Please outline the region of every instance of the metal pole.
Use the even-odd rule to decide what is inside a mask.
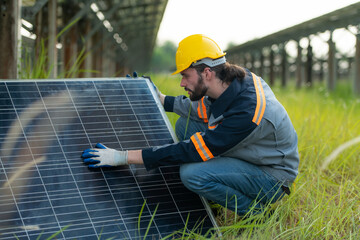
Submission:
[[[85,43],[86,53],[87,55],[85,59],[84,60],[84,66],[85,70],[88,70],[84,73],[84,77],[86,78],[90,78],[92,75],[91,70],[93,70],[92,67],[92,59],[93,61],[92,53],[91,49],[93,42],[92,43],[93,38],[89,38]],[[87,34],[90,30],[91,28],[91,24],[90,19],[86,18],[84,19],[86,20],[85,27],[85,34]]]
[[[265,68],[264,64],[265,66],[264,60],[265,62],[265,58],[262,50],[261,48],[260,55],[260,63],[259,76],[263,77],[264,73],[265,73],[264,68]]]
[[[324,61],[323,59],[319,59],[320,68],[319,71],[319,81],[322,82],[324,78],[324,69],[323,64],[324,66]]]
[[[271,48],[270,50],[270,54],[269,58],[270,62],[270,70],[269,77],[270,85],[273,86],[274,86],[275,80],[275,71],[274,66],[275,68],[274,59],[274,52]]]
[[[18,71],[17,67],[18,63],[18,43],[20,11],[20,0],[2,0],[0,3],[0,44],[0,79],[18,79]]]
[[[255,54],[252,52],[250,52],[250,57],[251,67],[251,71],[254,72],[256,71],[255,66]]]
[[[311,41],[309,38],[309,41],[307,50],[307,54],[306,71],[306,82],[307,86],[312,86],[312,72],[313,58],[312,60],[313,55],[312,50]]]
[[[301,88],[302,82],[302,48],[299,41],[298,43],[297,41],[298,47],[297,45],[297,50],[296,67],[296,86],[297,88]]]
[[[332,91],[333,90],[335,89],[336,81],[336,63],[335,54],[336,50],[335,48],[335,44],[332,39],[332,33],[331,31],[330,36],[328,43],[329,47],[328,58],[328,89]]]
[[[78,49],[78,43],[79,35],[78,22],[77,22],[62,36],[63,42],[63,46],[64,56],[63,61],[64,67],[65,77],[78,77],[77,72],[74,67],[75,62],[77,57]],[[69,3],[64,2],[62,5],[63,13],[63,17],[65,24],[68,24],[65,19],[70,19],[76,12],[76,8],[71,8],[71,5],[67,5],[71,2],[67,2]],[[69,71],[73,70],[76,72],[71,72]]]
[[[355,94],[360,95],[360,32],[356,35],[356,44],[355,61],[355,71],[354,88],[354,92]],[[360,30],[360,26],[359,29]]]
[[[50,72],[50,78],[56,78],[57,76],[57,51],[56,44],[57,40],[56,37],[57,31],[56,26],[57,26],[56,22],[57,18],[57,1],[55,0],[49,0],[48,3],[48,23],[49,29],[48,36],[48,65]]]
[[[282,56],[282,60],[281,64],[282,72],[281,71],[282,77],[282,87],[285,87],[287,85],[288,71],[288,65],[286,48],[286,44],[285,42],[282,46],[281,50]]]

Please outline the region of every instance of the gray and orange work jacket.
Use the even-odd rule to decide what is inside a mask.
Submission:
[[[284,107],[279,102],[270,88],[263,79],[257,76],[246,69],[246,75],[242,81],[235,79],[218,99],[213,99],[205,97],[198,101],[192,101],[184,96],[173,97],[166,95],[164,106],[166,111],[174,112],[186,118],[191,107],[190,117],[195,120],[202,121],[208,124],[206,131],[196,133],[188,140],[159,147],[144,149],[142,153],[145,167],[149,170],[162,165],[207,161],[219,157],[230,157],[249,162],[260,167],[286,186],[295,180],[298,173],[299,158],[297,144],[297,134]]]

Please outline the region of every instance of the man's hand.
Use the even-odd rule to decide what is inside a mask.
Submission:
[[[94,148],[84,150],[81,156],[83,159],[84,157],[84,163],[87,163],[89,168],[110,167],[125,165],[128,165],[128,151],[118,151],[114,149],[110,148],[108,148],[102,144],[98,142]]]

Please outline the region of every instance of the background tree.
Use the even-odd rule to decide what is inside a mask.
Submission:
[[[157,73],[162,72],[166,73],[170,72],[175,71],[176,67],[175,62],[175,58],[177,47],[174,43],[170,41],[167,41],[160,45],[156,45],[154,51],[151,61],[151,71]]]

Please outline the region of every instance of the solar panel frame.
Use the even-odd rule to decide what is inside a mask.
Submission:
[[[144,130],[156,135],[165,130],[160,127],[166,127],[167,135],[173,142],[177,141],[174,132],[163,108],[149,80],[145,78],[130,79],[126,78],[95,78],[97,79],[25,80],[9,80],[0,82],[0,94],[3,98],[0,102],[0,123],[9,124],[9,119],[15,120],[5,130],[0,127],[0,174],[1,192],[11,192],[13,200],[0,195],[0,234],[3,236],[15,234],[19,239],[36,239],[39,235],[48,236],[54,233],[53,229],[61,232],[56,238],[72,239],[110,237],[114,234],[113,211],[108,212],[109,216],[100,216],[104,221],[101,230],[97,225],[96,218],[91,215],[99,214],[97,209],[100,201],[93,200],[105,196],[111,196],[114,207],[122,220],[122,229],[118,225],[117,238],[122,230],[125,237],[129,239],[143,237],[149,229],[148,238],[158,238],[174,231],[179,226],[191,228],[196,226],[196,217],[206,218],[202,232],[206,231],[213,227],[217,228],[216,221],[206,200],[188,191],[182,184],[178,175],[178,166],[167,166],[148,172],[140,165],[131,165],[125,168],[90,170],[81,163],[78,147],[67,144],[70,140],[81,145],[84,135],[77,129],[65,129],[69,126],[80,124],[88,141],[82,149],[92,146],[97,140],[114,145],[114,137],[109,134],[103,135],[104,130],[98,130],[100,124],[111,130],[120,149],[136,149],[158,145],[161,139],[156,143],[147,137]],[[100,89],[103,82],[112,83],[145,84],[146,89],[123,89],[128,103],[105,106],[104,103],[121,103],[122,95],[115,89]],[[122,177],[125,181],[134,180],[122,189],[132,190],[127,195],[138,194],[138,202],[131,198],[132,203],[139,203],[131,213],[131,204],[121,208],[116,200],[124,194],[117,185]],[[134,115],[145,139],[138,136],[135,144],[129,140],[124,147],[121,133],[130,132],[133,125],[122,128],[121,124],[128,123]],[[72,218],[76,219],[78,214],[84,216],[80,210],[84,207],[90,221],[78,221],[65,230],[62,221],[73,222],[67,215],[68,208],[78,206],[79,213],[72,212]],[[44,203],[40,211],[51,211],[44,217],[44,225],[30,224],[32,220],[37,219],[31,206],[35,203]],[[16,191],[25,191],[24,181],[38,181],[31,186],[42,186],[46,196],[39,196],[38,192],[26,192],[19,200]],[[152,116],[149,123],[142,121],[143,116],[150,117],[152,112],[144,108],[146,100],[156,113],[161,113],[162,124],[157,128],[152,124],[161,120]],[[16,155],[20,159],[30,157],[23,152],[31,152],[30,167],[20,161],[7,162],[6,158],[13,158],[14,149],[24,155]],[[96,124],[90,124],[95,120],[87,106],[92,103],[99,103],[99,98],[102,106],[96,106],[94,112],[99,113],[105,110],[106,116],[98,116]],[[46,158],[40,153],[49,150],[42,148],[55,137],[57,143],[55,153],[47,153]],[[192,203],[203,208],[197,217],[195,211],[191,212],[192,207],[179,205],[189,201],[185,197],[189,197]],[[129,104],[133,114],[116,116],[116,109],[128,110]],[[95,86],[97,96],[91,91],[75,101],[73,94],[83,95],[91,86]],[[76,228],[92,229],[95,234],[79,235]],[[50,160],[61,158],[61,154],[66,158],[66,171],[62,163],[46,162]],[[5,137],[11,133],[18,136],[23,135],[24,142],[9,139]],[[63,206],[61,196],[66,193],[70,206]],[[23,92],[17,92],[11,89],[14,85],[21,86]],[[158,197],[165,202],[157,208],[155,197]],[[132,99],[139,91],[143,93],[141,100]],[[186,221],[188,211],[195,215],[188,223]],[[150,228],[148,226],[155,209],[157,210]],[[98,182],[94,183],[94,176],[104,176]],[[98,196],[91,196],[92,188],[97,190]],[[63,82],[66,89],[56,89],[55,85],[60,86]],[[137,226],[141,229],[127,229],[127,225]],[[12,214],[19,215],[16,221],[8,216]],[[76,201],[74,196],[80,197],[83,206]],[[156,186],[169,194],[163,194],[153,186]],[[178,212],[166,212],[175,207]],[[55,224],[45,220],[49,218],[55,220]],[[74,124],[65,121],[80,120]],[[79,194],[70,191],[73,186]],[[26,174],[39,177],[26,178]],[[143,215],[139,215],[139,209],[143,209]],[[156,226],[165,221],[167,225]],[[4,229],[4,225],[9,224],[10,228]],[[37,91],[31,91],[35,84]],[[170,139],[163,139],[165,144]],[[4,98],[7,93],[10,99]],[[41,126],[35,123],[42,122]],[[66,130],[71,133],[62,133]],[[130,223],[123,221],[129,219]],[[74,88],[79,84],[79,89]],[[54,178],[59,181],[54,183]],[[35,169],[30,170],[33,165]],[[51,135],[51,130],[55,135]]]

